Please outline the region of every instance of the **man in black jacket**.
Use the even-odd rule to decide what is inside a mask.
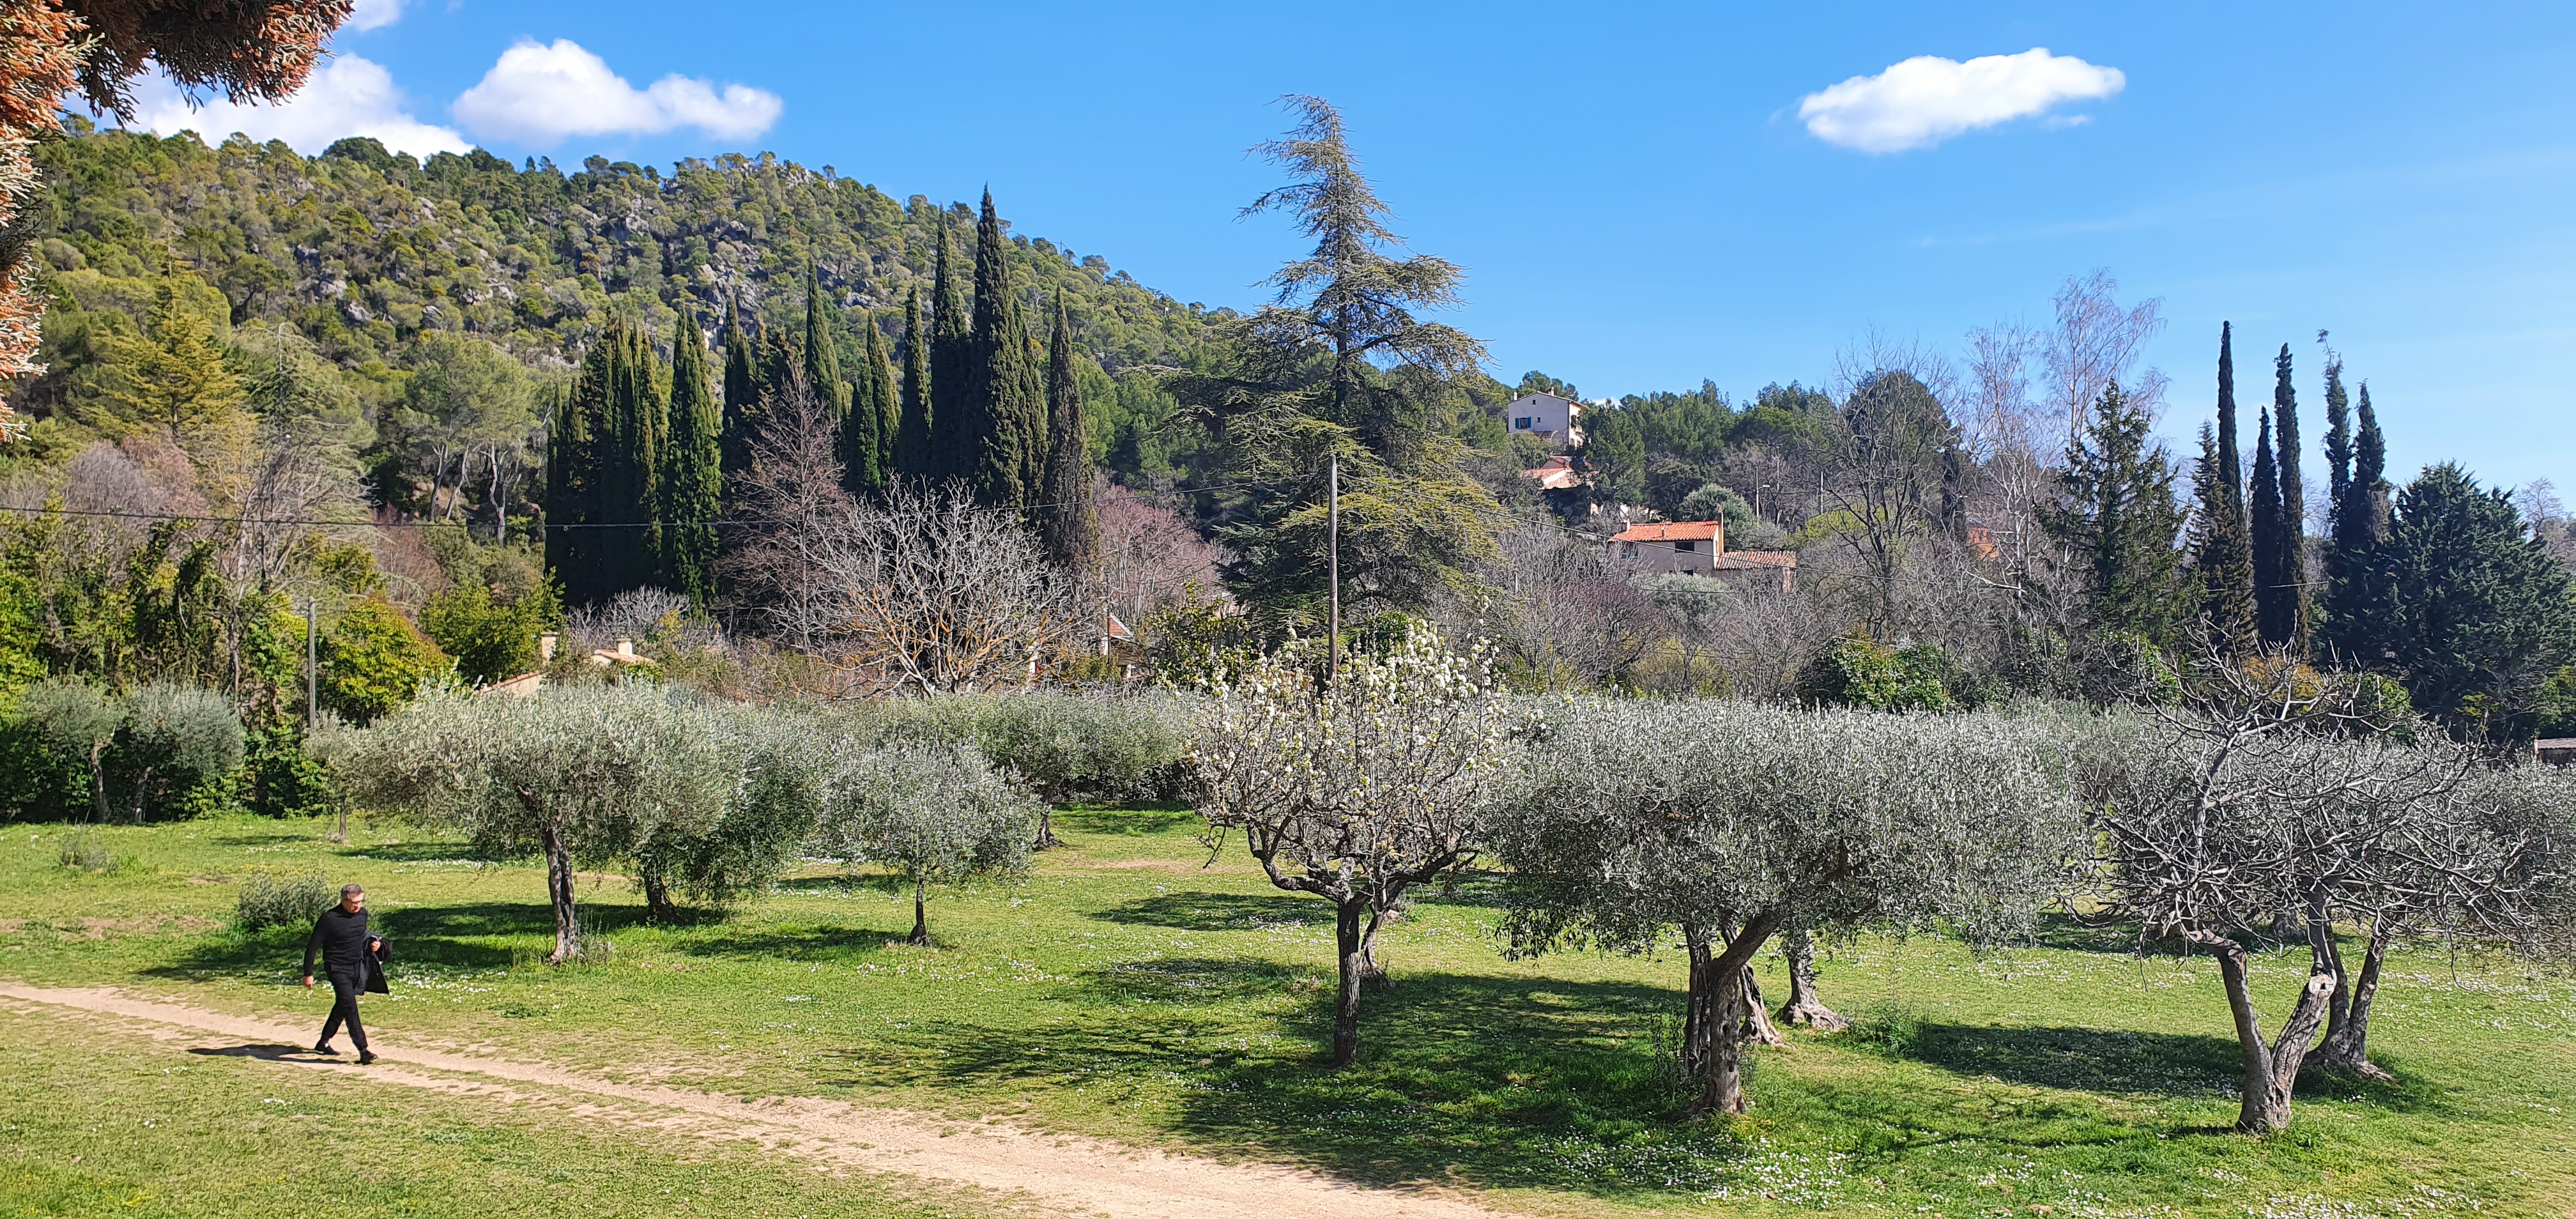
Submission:
[[[360,1055],[360,1065],[374,1062],[358,1012],[358,998],[365,986],[367,961],[381,943],[369,933],[362,887],[354,883],[343,886],[341,902],[321,915],[306,945],[302,984],[308,988],[314,986],[313,965],[318,952],[335,995],[335,1003],[315,1048],[316,1053],[337,1055],[330,1042],[344,1021]]]

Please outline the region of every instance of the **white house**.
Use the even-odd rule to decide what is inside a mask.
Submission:
[[[1573,446],[1581,443],[1581,431],[1575,422],[1582,408],[1581,403],[1551,393],[1535,392],[1515,399],[1503,409],[1508,431],[1517,435],[1531,435],[1555,445]]]
[[[1615,556],[1641,571],[1655,573],[1676,573],[1714,578],[1738,588],[1758,588],[1789,592],[1794,586],[1798,555],[1790,551],[1728,551],[1722,520],[1687,522],[1658,522],[1632,525],[1607,540]]]

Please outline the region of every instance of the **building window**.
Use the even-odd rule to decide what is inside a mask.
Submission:
[[[1687,553],[1696,552],[1696,540],[1679,540],[1674,544],[1677,551]]]
[[[1516,430],[1527,430],[1531,428],[1533,423],[1533,417],[1519,417],[1515,419],[1515,426]]]
[[[1622,557],[1627,558],[1634,558],[1637,552],[1635,543],[1632,542],[1622,543]]]

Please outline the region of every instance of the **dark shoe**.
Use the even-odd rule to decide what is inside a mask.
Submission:
[[[329,1042],[325,1040],[317,1043],[313,1048],[312,1053],[337,1056],[340,1052],[331,1046]]]
[[[357,1061],[357,1065],[366,1065],[371,1064],[377,1061],[377,1057],[369,1051],[362,1050]]]

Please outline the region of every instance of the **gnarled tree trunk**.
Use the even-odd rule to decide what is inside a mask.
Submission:
[[[1052,814],[1053,806],[1050,802],[1041,806],[1041,817],[1035,838],[1032,845],[1034,850],[1043,850],[1065,845],[1064,841],[1052,830]]]
[[[931,939],[926,922],[926,876],[915,876],[915,924],[906,942],[912,946],[925,947],[931,946]]]
[[[2367,1039],[2370,1014],[2386,953],[2393,938],[2392,922],[2384,916],[2374,920],[2361,972],[2347,990],[2338,953],[2334,959],[2337,975],[2330,1016],[2324,1039],[2314,1052],[2320,1066],[2380,1081],[2392,1078],[2388,1072],[2367,1060]]]
[[[1361,980],[1367,966],[1364,950],[1363,913],[1370,913],[1365,902],[1354,899],[1337,903],[1337,953],[1339,972],[1333,1041],[1333,1056],[1336,1066],[1350,1066],[1356,1059]]]
[[[639,866],[640,879],[650,914],[658,919],[676,915],[677,907],[671,895],[666,869],[658,859],[649,859]]]
[[[575,903],[575,878],[567,844],[557,826],[547,823],[540,832],[547,863],[549,892],[556,926],[556,945],[547,962],[559,965],[578,956],[581,950],[581,938]]]
[[[1751,919],[1704,968],[1694,952],[1694,991],[1704,982],[1715,996],[1708,1013],[1708,1042],[1701,1069],[1702,1095],[1690,1109],[1695,1116],[1711,1113],[1742,1114],[1752,1107],[1742,1091],[1743,1044],[1751,1028],[1744,1011],[1751,996],[1744,976],[1751,960],[1776,929],[1780,920],[1776,912],[1766,912]]]
[[[2217,958],[2240,1045],[2243,1074],[2243,1095],[2237,1129],[2248,1134],[2284,1129],[2290,1124],[2292,1093],[2298,1073],[2322,1025],[2336,981],[2317,960],[2299,998],[2276,1039],[2267,1044],[2261,1034],[2258,1012],[2250,990],[2248,953],[2231,939],[2208,932],[2196,932],[2187,937],[2194,943],[2210,949]]]
[[[1370,912],[1361,938],[1360,957],[1363,978],[1384,982],[1389,976],[1375,954],[1381,930],[1388,924],[1402,917],[1393,911],[1373,908]]]
[[[1821,1002],[1817,994],[1813,932],[1802,928],[1786,935],[1782,949],[1788,961],[1790,985],[1789,996],[1777,1014],[1782,1023],[1805,1026],[1824,1031],[1840,1031],[1848,1027],[1845,1019]]]

